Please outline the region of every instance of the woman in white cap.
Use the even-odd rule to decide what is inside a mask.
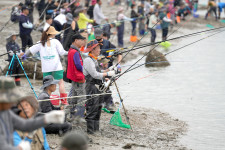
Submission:
[[[55,30],[56,29],[52,26],[50,26],[47,30],[42,33],[41,41],[38,43],[29,48],[26,53],[22,56],[22,59],[26,59],[27,55],[31,53],[34,55],[36,53],[40,52],[41,61],[42,67],[43,77],[50,75],[52,75],[56,80],[60,80],[59,83],[59,87],[60,97],[65,98],[63,97],[67,97],[65,90],[63,78],[63,68],[60,60],[60,56],[66,55],[69,53],[65,51],[61,43],[56,39],[54,39],[55,37],[55,35],[59,34],[59,32]],[[67,100],[63,98],[62,103],[63,104],[67,104]]]
[[[87,96],[88,95],[97,94],[101,93],[98,87],[102,85],[102,80],[107,76],[114,76],[115,74],[114,68],[112,67],[106,70],[101,71],[99,65],[97,61],[97,58],[100,54],[100,49],[99,42],[96,40],[91,40],[87,45],[87,49],[84,50],[84,54],[85,53],[89,52],[89,57],[87,57],[84,61],[83,69],[83,73],[85,76],[86,84],[85,88]],[[89,134],[93,134],[94,132],[99,131],[99,123],[101,112],[102,105],[103,101],[103,97],[99,96],[93,96],[91,99],[86,102],[86,118],[85,118],[87,122],[87,131]],[[86,97],[89,99],[90,97],[91,96]]]

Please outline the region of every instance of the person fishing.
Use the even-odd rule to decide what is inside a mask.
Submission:
[[[27,141],[21,141],[21,142],[18,146],[14,146],[13,143],[13,133],[16,129],[17,130],[25,132],[31,132],[35,130],[51,123],[56,123],[60,124],[64,122],[65,115],[64,111],[53,111],[45,114],[45,115],[35,118],[24,119],[15,114],[11,109],[11,108],[14,104],[18,103],[25,97],[24,93],[17,88],[12,78],[8,77],[1,77],[0,80],[0,143],[1,149],[6,150],[30,150],[30,143]]]
[[[84,53],[89,53],[87,58],[85,58],[83,68],[83,73],[85,76],[86,84],[85,88],[86,92],[87,95],[98,94],[102,93],[99,88],[102,84],[102,80],[107,76],[111,77],[115,75],[115,71],[113,69],[115,68],[111,67],[110,69],[104,70],[101,71],[97,61],[97,58],[100,54],[100,44],[97,40],[93,40],[89,42],[88,41],[87,47],[84,51]],[[101,110],[103,101],[103,97],[99,96],[93,96],[95,97],[87,96],[90,100],[86,101],[86,118],[85,118],[87,122],[87,133],[89,134],[93,134],[98,131],[99,131],[99,122],[101,114]]]
[[[205,16],[205,20],[207,20],[208,17],[211,12],[213,11],[215,15],[215,18],[216,22],[218,18],[217,17],[217,11],[216,13],[217,9],[217,6],[215,1],[214,0],[210,0],[208,1],[207,12]]]
[[[67,97],[65,90],[63,78],[63,68],[60,60],[60,56],[67,55],[68,53],[69,52],[65,51],[61,43],[56,39],[55,40],[55,35],[59,34],[59,32],[55,30],[56,29],[52,26],[50,26],[47,30],[42,33],[41,41],[37,44],[36,44],[29,48],[26,52],[22,57],[22,59],[26,59],[29,54],[32,53],[33,55],[39,52],[40,52],[41,61],[42,67],[43,77],[50,75],[53,75],[54,79],[59,80],[59,87],[60,97],[63,98],[62,101],[62,103],[66,105],[67,103],[67,99],[63,97]]]
[[[69,79],[72,81],[72,85],[69,96],[76,96],[85,95],[85,77],[83,74],[83,59],[81,55],[80,48],[86,44],[86,38],[77,33],[72,37],[72,41],[73,41],[70,47],[68,55],[67,77]],[[73,98],[69,100],[69,104],[73,105],[73,107],[71,110],[71,118],[75,117],[76,116],[83,118],[84,118],[85,107],[81,104],[77,105],[75,105],[83,100],[83,98]],[[74,113],[74,111],[76,108],[78,112]]]
[[[11,62],[14,54],[16,54],[20,59],[23,54],[24,54],[17,43],[16,42],[17,34],[14,33],[12,34],[7,38],[7,42],[6,47],[8,53],[9,51],[8,56],[8,61]],[[22,69],[17,59],[14,57],[13,63],[11,69],[12,67],[11,73],[15,75],[15,82],[17,86],[20,86],[21,85],[20,80],[21,82],[20,75],[22,73]]]
[[[94,33],[95,38],[100,44],[101,53],[99,54],[106,56],[106,57],[110,55],[110,53],[105,52],[108,51],[108,50],[116,48],[116,46],[112,44],[109,40],[103,39],[103,30],[100,28],[95,28]],[[122,55],[118,55],[117,57],[117,61],[119,64],[122,58]],[[113,64],[113,60],[112,56],[109,63],[109,67],[111,67]],[[120,64],[117,65],[118,69],[121,69]]]
[[[43,127],[31,132],[32,133],[17,131],[19,130],[14,131],[14,145],[17,146],[24,140],[24,141],[28,141],[31,145],[31,149],[34,150],[42,150],[40,149],[46,150],[50,150],[50,149],[46,136],[46,132],[44,128]],[[37,117],[38,110],[39,106],[38,101],[32,96],[27,96],[23,98],[22,99],[17,105],[18,110],[19,108],[19,116],[25,119],[33,118]]]
[[[55,80],[52,75],[47,75],[49,76],[45,76],[43,80],[43,87],[42,85],[41,90],[43,90],[38,97],[38,100],[44,100],[42,101],[40,101],[40,107],[39,111],[43,113],[47,113],[52,111],[55,110],[63,110],[64,108],[64,106],[58,107],[53,106],[53,104],[48,100],[44,101],[46,99],[50,99],[51,94],[56,91],[56,86],[59,82],[59,80]],[[50,124],[46,126],[45,127],[46,133],[49,134],[57,134],[61,135],[61,130],[63,134],[71,130],[72,129],[72,125],[66,122],[65,122],[61,124]]]
[[[33,25],[30,20],[28,14],[29,16],[29,8],[27,6],[23,6],[22,9],[22,13],[19,20],[19,22],[20,36],[22,43],[22,51],[25,52],[26,46],[30,46],[33,45],[33,41],[31,35],[30,35],[33,29]]]

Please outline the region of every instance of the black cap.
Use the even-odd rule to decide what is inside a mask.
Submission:
[[[72,36],[72,41],[75,41],[75,39],[87,39],[78,33]]]
[[[26,9],[29,10],[28,6],[24,5],[22,7],[22,11]]]
[[[23,4],[21,1],[18,6],[21,6],[22,8]]]

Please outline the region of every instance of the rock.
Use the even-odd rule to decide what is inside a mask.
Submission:
[[[170,65],[170,64],[164,55],[160,52],[156,50],[152,50],[147,56],[146,58],[146,62],[145,66],[148,67],[165,67]]]
[[[23,67],[26,73],[30,79],[33,79],[34,73],[35,62],[29,61],[30,62],[26,61],[24,62],[23,63]],[[43,75],[41,67],[41,63],[39,60],[37,63],[36,78],[37,80],[41,80],[43,79]],[[6,73],[8,69],[8,65],[4,68],[3,73],[3,74],[7,74]],[[25,75],[21,76],[24,77],[25,77]],[[21,73],[24,74],[24,72]]]

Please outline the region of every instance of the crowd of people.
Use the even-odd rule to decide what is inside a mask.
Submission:
[[[25,0],[24,4],[21,3],[12,9],[11,17],[11,21],[19,23],[19,34],[14,33],[7,38],[8,62],[12,61],[13,55],[17,55],[22,60],[26,60],[31,54],[40,57],[43,75],[43,82],[42,91],[36,99],[31,96],[16,95],[23,93],[16,91],[18,90],[11,78],[0,78],[0,89],[1,93],[0,100],[0,145],[7,149],[15,149],[28,150],[30,146],[33,149],[50,149],[46,138],[46,134],[57,134],[61,135],[72,131],[72,125],[65,118],[64,110],[67,105],[71,106],[69,116],[70,119],[78,118],[85,119],[87,127],[87,134],[95,134],[99,132],[102,107],[113,110],[114,105],[112,96],[110,94],[109,82],[117,73],[121,72],[121,61],[123,57],[120,53],[108,52],[108,50],[118,47],[124,47],[124,41],[125,22],[131,22],[132,29],[130,32],[131,37],[137,37],[137,26],[139,36],[144,36],[147,32],[151,33],[150,43],[155,43],[156,37],[156,29],[162,29],[162,41],[166,41],[169,30],[174,25],[185,19],[187,15],[195,14],[198,9],[198,0],[160,0],[157,2],[150,0],[126,0],[127,8],[130,9],[130,16],[126,16],[124,7],[120,6],[115,15],[117,19],[110,24],[108,18],[102,11],[102,0],[55,0],[41,0],[34,4],[31,0]],[[78,134],[69,134],[62,143],[62,147],[69,150],[74,147],[78,147],[81,149],[87,149],[87,142],[85,136]],[[209,0],[207,12],[205,18],[206,20],[212,10],[215,14],[216,21],[219,18],[223,8],[225,8],[225,3],[217,3],[213,0]],[[15,75],[15,84],[20,87],[20,75],[22,71],[18,60],[13,60],[13,65],[11,73]],[[60,100],[61,106],[54,106],[50,100],[52,93],[56,91],[56,85],[59,85]],[[34,29],[40,31],[42,35],[39,42],[34,45],[31,34]],[[33,10],[37,8],[39,15],[38,25],[34,25]],[[109,5],[120,5],[122,0],[108,0]],[[117,47],[110,40],[112,35],[117,35],[118,39]],[[64,82],[72,83],[70,91],[65,90]],[[18,35],[20,35],[22,48],[15,42]],[[105,91],[108,95],[94,96],[90,96],[104,93]],[[111,28],[116,28],[118,32],[112,32]],[[66,65],[63,67],[62,57]],[[217,8],[219,15],[217,17]]]

